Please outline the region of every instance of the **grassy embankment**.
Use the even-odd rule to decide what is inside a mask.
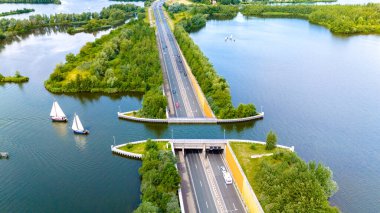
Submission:
[[[0,17],[12,15],[21,14],[33,12],[36,10],[32,9],[29,9],[26,8],[22,9],[12,10],[8,12],[2,12],[0,13]]]
[[[21,74],[17,71],[15,75],[13,76],[2,76],[4,75],[0,74],[0,83],[22,83],[27,82],[29,81],[29,77],[27,77],[20,75]]]
[[[256,144],[253,149],[251,143],[231,142],[230,144],[249,182],[256,194],[265,212],[339,212],[338,208],[330,206],[327,199],[332,196],[337,190],[337,185],[332,179],[332,173],[330,169],[320,164],[313,162],[306,163],[295,154],[287,150],[279,148],[272,150],[265,150],[265,145]],[[257,158],[251,158],[251,155],[266,154],[273,153],[272,156]]]
[[[121,150],[137,154],[145,154],[146,150],[146,147],[147,143],[145,142],[141,143],[133,144],[128,144],[119,148]],[[170,144],[168,149],[167,147],[168,141],[165,141],[161,142],[153,142],[157,144],[158,150],[169,151],[170,151]]]

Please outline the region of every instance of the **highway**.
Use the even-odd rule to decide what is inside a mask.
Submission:
[[[197,212],[204,212],[211,213],[218,212],[215,203],[211,190],[210,186],[207,179],[201,160],[202,154],[196,150],[192,150],[190,151],[186,151],[185,159],[186,161],[186,166],[190,176],[192,188],[193,193],[195,198],[195,202],[197,207]]]
[[[157,1],[152,4],[153,11],[155,18],[157,30],[158,47],[161,55],[161,62],[164,72],[164,77],[167,83],[165,92],[168,98],[169,108],[169,113],[170,117],[187,118],[203,118],[204,114],[196,96],[192,85],[187,75],[188,71],[184,64],[184,60],[180,53],[179,47],[173,34],[170,29],[162,8],[164,1]]]
[[[220,190],[224,203],[226,207],[226,212],[246,212],[244,208],[243,204],[240,198],[236,189],[233,184],[229,184],[229,185],[226,184],[221,170],[220,167],[223,166],[228,170],[228,168],[223,159],[223,154],[216,154],[208,153],[207,158],[209,161],[215,177],[216,182]]]

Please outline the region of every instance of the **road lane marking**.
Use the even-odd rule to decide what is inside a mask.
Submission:
[[[200,183],[201,187],[203,187],[202,182],[200,179]]]
[[[207,201],[205,201],[206,203],[206,207],[209,208],[208,205]]]

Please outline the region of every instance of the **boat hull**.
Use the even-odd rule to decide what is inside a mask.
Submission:
[[[86,135],[90,133],[89,132],[88,130],[79,131],[81,130],[73,130],[74,134]]]
[[[54,122],[67,122],[68,121],[66,117],[51,117],[51,120]]]

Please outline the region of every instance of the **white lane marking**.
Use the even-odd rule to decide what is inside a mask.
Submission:
[[[205,201],[206,203],[206,207],[209,208],[208,205],[207,201]]]
[[[197,164],[195,164],[195,168],[197,169]]]
[[[202,182],[201,180],[200,183],[201,187],[203,187]]]
[[[232,203],[235,211],[238,210],[235,205],[236,204]]]
[[[227,184],[226,183],[224,184],[226,189],[227,189]]]

